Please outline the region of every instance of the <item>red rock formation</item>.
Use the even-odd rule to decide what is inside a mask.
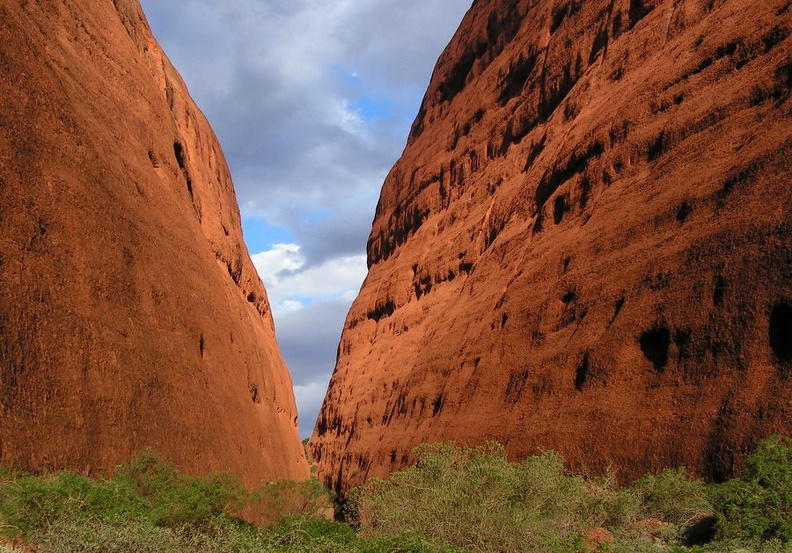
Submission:
[[[382,476],[410,461],[412,446],[425,441],[452,440],[467,444],[497,439],[517,458],[547,447],[560,451],[575,465],[597,470],[611,463],[625,479],[663,466],[682,465],[714,479],[731,475],[760,436],[792,430],[792,189],[789,178],[792,156],[792,4],[786,0],[477,0],[439,61],[404,152],[384,184],[368,244],[369,275],[347,318],[339,350],[339,359],[310,445],[322,478],[342,491],[370,476]]]
[[[307,476],[307,467],[296,430],[296,411],[290,380],[276,344],[266,295],[242,241],[239,213],[229,172],[216,137],[152,35],[136,0],[58,2],[39,0],[4,3],[0,8],[0,294],[0,462],[28,469],[72,468],[87,472],[108,471],[146,446],[158,451],[187,471],[230,470],[240,474],[249,485],[261,479]]]

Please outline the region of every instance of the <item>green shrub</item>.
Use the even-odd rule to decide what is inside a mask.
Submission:
[[[616,532],[622,528],[627,528],[638,521],[643,517],[641,497],[637,491],[631,488],[624,488],[620,487],[614,472],[608,471],[605,475],[598,477],[585,479],[583,483],[585,492],[582,505],[584,519],[590,521],[592,527],[604,527]]]
[[[694,479],[689,475],[684,467],[669,469],[665,469],[658,475],[648,474],[634,482],[633,489],[640,497],[642,518],[655,518],[665,522],[677,525],[684,525],[699,516],[711,513],[713,508],[708,496],[706,484],[701,479]]]
[[[474,551],[546,551],[550,542],[578,539],[581,531],[591,524],[584,508],[586,496],[582,478],[566,474],[563,457],[549,451],[519,463],[509,463],[503,446],[493,443],[479,447],[467,449],[445,443],[419,446],[415,451],[418,459],[416,465],[393,474],[388,481],[372,480],[354,492],[353,501],[363,535],[386,536],[413,534],[426,537],[432,542]]]
[[[23,535],[40,528],[46,527],[59,520],[95,519],[111,522],[130,520],[145,516],[146,507],[143,501],[127,483],[120,481],[93,481],[87,478],[64,472],[53,476],[40,476],[24,475],[5,485],[0,500],[0,509],[7,535]]]
[[[713,487],[713,499],[719,519],[719,538],[726,539],[755,541],[766,540],[778,540],[782,543],[788,544],[792,543],[792,440],[788,437],[773,436],[759,443],[755,451],[747,459],[741,477]]]
[[[113,479],[93,480],[67,473],[36,477],[12,471],[0,471],[0,534],[23,537],[39,553],[150,552],[181,553],[461,553],[469,552],[618,553],[784,553],[792,551],[792,439],[775,437],[762,443],[748,459],[741,478],[710,488],[681,469],[667,469],[657,475],[646,475],[630,487],[619,487],[614,474],[591,478],[568,474],[562,456],[549,451],[517,463],[509,462],[503,447],[494,443],[466,449],[448,443],[418,446],[416,465],[395,473],[387,480],[372,480],[352,492],[348,505],[359,524],[359,530],[317,515],[327,514],[328,494],[317,480],[267,482],[251,493],[244,489],[237,478],[223,473],[204,478],[187,477],[148,451],[118,469]],[[689,549],[680,544],[690,526],[714,508],[719,520],[718,541]],[[236,517],[235,513],[268,525],[264,530]],[[596,534],[606,544],[586,544]],[[0,544],[0,553],[11,553],[14,549]]]
[[[133,524],[143,520],[158,526],[174,528],[184,526],[201,527],[224,514],[244,506],[245,492],[237,477],[219,473],[203,479],[180,475],[173,466],[163,462],[151,453],[145,452],[127,465],[120,467],[115,477],[109,480],[93,480],[66,472],[41,476],[23,475],[3,484],[0,505],[4,533],[8,535],[28,535],[59,523],[92,523],[112,525]]]
[[[355,548],[349,551],[358,551],[361,553],[466,553],[465,550],[449,546],[437,545],[430,542],[421,536],[411,533],[405,533],[391,536],[379,536],[364,540],[359,541]],[[316,553],[326,553],[318,551]]]
[[[99,521],[71,521],[59,520],[48,526],[34,530],[28,536],[30,542],[34,543],[37,553],[155,553],[176,551],[177,538],[172,530],[154,526],[146,522],[128,522],[124,524],[110,524]]]
[[[458,549],[434,545],[421,536],[409,533],[387,536],[375,536],[362,540],[349,525],[323,518],[313,517],[299,517],[286,520],[279,526],[271,529],[264,534],[262,544],[262,551],[284,553],[465,553]]]
[[[328,548],[331,544],[338,547],[349,545],[356,540],[355,532],[347,525],[324,518],[308,517],[296,517],[284,521],[278,526],[272,529],[267,533],[268,543],[272,546],[298,550],[303,549],[308,550],[317,546]]]
[[[148,506],[150,518],[156,525],[173,528],[185,525],[200,527],[224,513],[230,513],[243,508],[247,500],[246,492],[238,476],[227,473],[215,473],[205,478],[190,477],[180,474],[173,465],[166,463],[153,452],[144,451],[129,463],[118,468],[114,481],[132,486]]]
[[[312,477],[308,480],[298,481],[283,479],[272,482],[265,482],[258,486],[247,498],[247,507],[244,512],[245,518],[254,522],[259,525],[267,526],[281,523],[298,517],[313,518],[318,517],[323,513],[332,514],[332,502],[330,493],[317,478]]]

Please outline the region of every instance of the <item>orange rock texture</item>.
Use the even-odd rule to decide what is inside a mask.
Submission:
[[[35,470],[68,468],[90,473],[109,471],[144,448],[152,448],[191,474],[223,469],[239,473],[247,484],[280,477],[307,477],[308,470],[296,428],[296,410],[289,376],[276,343],[267,297],[242,240],[240,217],[230,175],[215,135],[154,38],[136,0],[90,1],[23,0],[0,5],[0,351],[0,464]]]
[[[466,445],[496,439],[516,458],[549,448],[561,452],[574,466],[596,471],[611,465],[625,479],[667,466],[685,465],[694,472],[717,480],[734,474],[753,445],[766,434],[792,431],[792,116],[792,1],[776,0],[476,0],[438,63],[404,152],[384,183],[368,245],[369,274],[345,322],[337,365],[310,444],[321,478],[341,492],[371,476],[383,476],[411,461],[411,449],[420,442],[450,440]]]

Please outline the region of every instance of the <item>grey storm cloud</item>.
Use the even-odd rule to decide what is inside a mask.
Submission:
[[[372,220],[359,216],[359,208],[342,206],[342,209],[338,212],[342,217],[334,217],[314,223],[302,225],[294,231],[298,242],[305,245],[302,249],[307,261],[306,268],[319,264],[331,258],[350,255],[359,254],[365,251]],[[349,214],[349,219],[342,218],[345,213]]]
[[[289,352],[288,359],[289,369],[292,375],[299,407],[299,417],[300,435],[306,437],[311,433],[332,372],[341,332],[349,305],[348,301],[333,301],[319,302],[299,311],[280,315],[276,332],[280,346],[285,355]],[[306,341],[305,335],[307,328],[311,328],[312,340]]]
[[[472,0],[150,0],[140,0],[155,35],[187,83],[190,92],[216,131],[230,167],[243,217],[263,219],[270,226],[286,230],[300,247],[301,264],[295,273],[317,274],[323,266],[346,267],[339,259],[363,255],[382,181],[402,150],[437,58],[457,27]],[[276,312],[276,328],[280,346],[293,377],[300,410],[301,432],[309,432],[335,359],[337,345],[349,301],[324,299],[295,312]]]
[[[281,315],[276,333],[281,347],[293,351],[290,369],[294,372],[293,379],[296,384],[306,384],[320,377],[324,377],[333,369],[333,364],[327,365],[327,353],[322,344],[333,343],[337,347],[349,305],[347,301],[333,301],[319,302],[301,310]],[[316,326],[313,331],[316,342],[307,343],[304,339],[305,328]]]

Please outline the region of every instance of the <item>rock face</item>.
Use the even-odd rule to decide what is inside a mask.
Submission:
[[[307,477],[308,470],[296,430],[296,410],[289,376],[276,345],[267,297],[243,244],[238,209],[229,172],[214,133],[189,96],[184,84],[153,38],[137,0],[89,1],[24,0],[0,5],[0,291],[0,462],[34,470],[68,468],[87,472],[108,471],[144,448],[152,448],[191,473],[225,469],[241,474],[246,483],[281,477]]]
[[[547,447],[561,452],[575,466],[598,470],[610,464],[626,479],[663,466],[686,465],[691,471],[716,479],[732,475],[755,442],[766,434],[792,430],[792,139],[792,3],[785,0],[476,0],[438,63],[405,150],[384,184],[368,244],[369,275],[345,322],[337,364],[310,446],[322,478],[342,492],[368,477],[384,475],[411,460],[411,447],[425,441],[452,440],[465,444],[497,439],[517,458]]]

